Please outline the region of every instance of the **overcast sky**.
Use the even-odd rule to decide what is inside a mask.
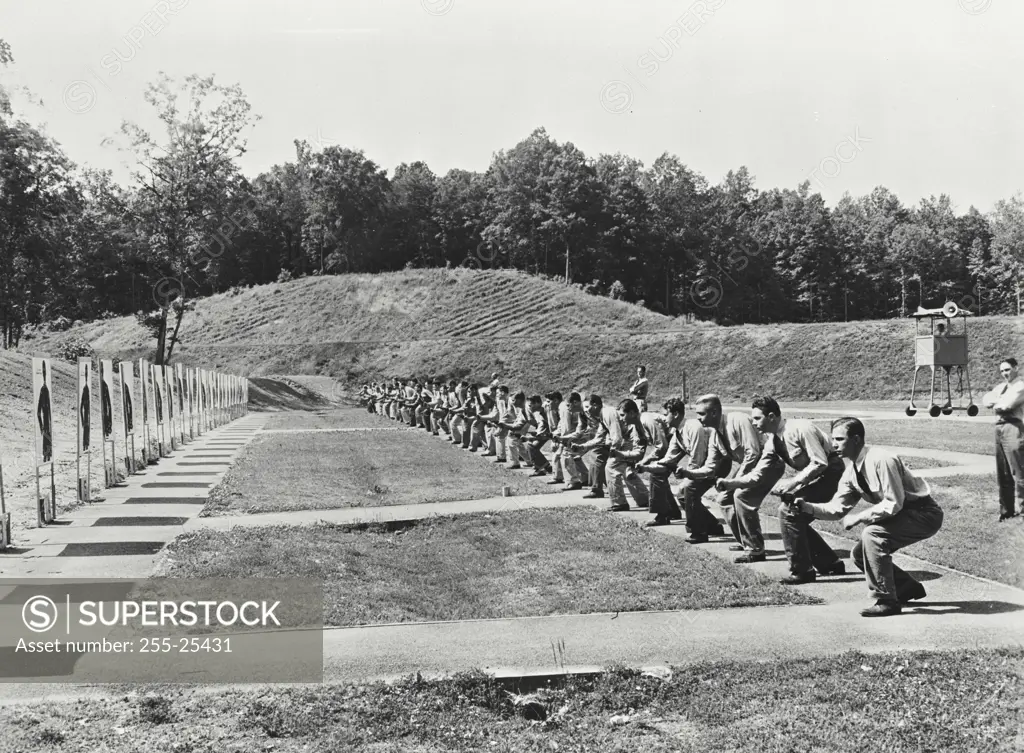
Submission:
[[[619,151],[649,163],[667,150],[716,183],[728,170],[746,164],[761,188],[794,187],[807,177],[832,205],[847,191],[859,195],[882,183],[910,204],[929,194],[950,193],[961,212],[973,204],[982,210],[1024,188],[1024,150],[1021,137],[1024,47],[1017,38],[1024,25],[1024,3],[996,0],[711,0],[695,3],[652,0],[123,0],[0,0],[0,36],[11,44],[17,64],[1,74],[6,85],[25,85],[43,106],[15,97],[22,115],[45,126],[76,162],[118,169],[127,156],[104,142],[124,119],[147,119],[143,89],[161,70],[173,76],[215,73],[220,83],[239,83],[262,120],[252,132],[243,167],[250,176],[294,157],[293,139],[359,148],[391,174],[398,163],[423,160],[439,175],[452,168],[483,170],[496,150],[509,148],[541,125],[558,141],[571,141],[590,156]]]

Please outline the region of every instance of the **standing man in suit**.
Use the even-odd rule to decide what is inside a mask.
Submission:
[[[752,405],[751,418],[755,428],[764,433],[784,462],[798,472],[796,476],[779,482],[772,493],[795,503],[780,505],[779,514],[783,543],[790,566],[791,576],[781,580],[782,584],[791,585],[814,582],[817,573],[824,575],[845,574],[845,566],[832,549],[810,525],[815,516],[801,511],[800,500],[815,504],[830,501],[835,494],[844,471],[843,461],[832,445],[832,438],[810,421],[803,419],[783,419],[778,402],[769,396],[755,398]]]
[[[1004,382],[983,396],[982,402],[985,407],[994,409],[996,416],[996,466],[1000,505],[1000,522],[1016,516],[1024,507],[1024,383],[1018,375],[1018,364],[1015,358],[1003,359],[999,366]]]
[[[636,370],[637,374],[637,379],[628,391],[636,403],[641,413],[647,411],[648,407],[648,402],[649,382],[646,376],[646,367],[642,365],[638,365]]]
[[[816,519],[835,520],[842,518],[846,531],[861,524],[865,526],[852,552],[855,564],[864,573],[875,604],[861,611],[863,617],[893,616],[902,612],[902,604],[926,596],[924,586],[892,562],[892,553],[934,535],[940,530],[943,520],[943,511],[932,499],[928,483],[908,470],[900,458],[890,452],[866,445],[864,424],[856,418],[841,418],[832,422],[832,442],[847,464],[833,499],[825,503],[814,503],[799,497],[790,505],[798,508],[799,513]],[[851,512],[861,499],[870,507],[857,513]]]

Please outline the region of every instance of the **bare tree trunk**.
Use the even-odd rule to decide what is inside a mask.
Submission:
[[[167,312],[166,307],[161,310],[161,316],[160,325],[157,337],[157,344],[155,356],[155,361],[156,365],[162,365],[165,363],[164,354],[166,337],[167,323]]]
[[[167,354],[167,360],[169,361],[172,355],[175,344],[178,342],[178,334],[185,311],[184,305],[181,305],[176,312],[176,319],[174,331],[171,337]]]

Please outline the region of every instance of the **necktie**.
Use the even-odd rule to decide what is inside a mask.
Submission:
[[[784,442],[778,434],[773,434],[773,441],[774,447],[777,453],[783,460],[786,464],[792,466],[792,462]]]
[[[718,436],[722,444],[725,449],[726,455],[731,458],[733,453],[731,445],[725,432],[719,427],[717,430]]]
[[[873,503],[874,501],[873,496],[870,491],[866,478],[864,475],[863,470],[857,467],[856,463],[854,463],[854,471],[856,480],[866,501]]]

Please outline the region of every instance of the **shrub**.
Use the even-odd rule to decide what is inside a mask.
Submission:
[[[89,343],[79,336],[72,336],[65,339],[58,344],[56,348],[56,357],[61,360],[71,363],[77,363],[77,359],[86,357],[91,358],[95,358],[95,353]]]
[[[293,279],[293,275],[291,271],[287,269],[281,269],[276,281],[279,283],[289,282]]]
[[[72,321],[67,317],[63,316],[59,316],[48,323],[48,330],[52,332],[57,332],[66,331],[72,327]]]

